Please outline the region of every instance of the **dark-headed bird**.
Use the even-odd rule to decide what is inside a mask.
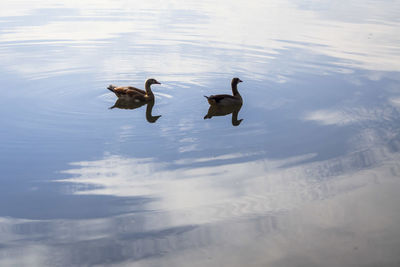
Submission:
[[[238,78],[233,78],[231,83],[232,91],[233,95],[223,94],[218,95],[214,95],[208,96],[210,97],[205,96],[207,99],[209,104],[213,106],[214,105],[231,105],[242,104],[243,102],[242,98],[238,91],[237,87],[238,83],[242,82],[243,81]]]

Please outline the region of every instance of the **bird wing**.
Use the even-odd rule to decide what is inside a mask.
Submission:
[[[135,87],[129,86],[126,87],[128,91],[136,92],[142,94],[146,94],[146,91],[142,90],[143,89],[139,89]]]
[[[143,94],[143,95],[147,93],[143,90],[130,86],[122,86],[120,87],[116,87],[113,89],[114,93],[121,95],[126,95],[124,94],[130,95]]]
[[[216,102],[217,103],[219,103],[221,100],[226,99],[237,99],[234,96],[225,94],[220,94],[222,95],[213,95],[207,98],[210,100],[212,100]]]

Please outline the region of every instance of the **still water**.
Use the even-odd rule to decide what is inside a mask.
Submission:
[[[312,0],[230,1],[91,1],[37,1],[20,0],[0,2],[0,126],[0,266],[283,266],[400,266],[400,1],[316,1]],[[106,89],[109,84],[128,85],[144,88],[144,81],[152,76],[163,84],[152,86],[155,102],[135,107],[116,102],[116,96]],[[230,82],[233,77],[240,77],[239,91],[244,99],[242,109],[204,119],[210,107],[203,95],[231,93]]]

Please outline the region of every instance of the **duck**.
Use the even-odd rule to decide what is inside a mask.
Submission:
[[[223,94],[207,96],[203,96],[207,99],[208,102],[211,106],[216,105],[223,105],[242,104],[243,100],[241,96],[238,91],[237,87],[240,82],[242,82],[242,80],[236,77],[232,79],[231,83],[232,91],[233,95]]]
[[[124,99],[128,99],[133,100],[137,102],[145,102],[149,101],[154,100],[154,95],[151,89],[151,85],[156,84],[162,84],[155,79],[151,78],[150,78],[146,80],[145,85],[145,90],[139,89],[135,87],[129,86],[121,86],[119,87],[114,85],[110,85],[106,88],[108,89],[114,93],[119,99],[123,98]]]

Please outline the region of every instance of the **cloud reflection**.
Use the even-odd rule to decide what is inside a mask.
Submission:
[[[339,109],[331,109],[317,110],[306,114],[303,119],[307,121],[313,121],[323,125],[334,125],[341,126],[369,121],[377,122],[388,121],[395,121],[397,117],[397,112],[393,108],[389,106],[384,107],[380,106],[374,107],[351,107]],[[396,105],[396,100],[395,98],[388,101],[394,105]]]
[[[0,250],[0,264],[19,265],[29,262],[37,265],[56,264],[64,266],[79,264],[95,265],[106,262],[118,266],[158,266],[164,264],[172,266],[186,266],[189,261],[200,266],[245,266],[251,258],[251,266],[293,266],[299,264],[311,266],[368,265],[378,262],[388,266],[398,260],[398,253],[392,248],[399,239],[400,216],[397,210],[400,167],[400,156],[381,147],[322,162],[300,163],[307,159],[313,159],[314,155],[305,155],[282,160],[261,160],[190,169],[185,167],[189,162],[175,162],[175,168],[151,159],[132,159],[114,156],[100,160],[73,163],[71,169],[63,172],[73,177],[59,181],[65,183],[89,185],[85,187],[70,187],[72,194],[110,194],[118,196],[152,196],[152,200],[143,212],[128,213],[124,215],[97,219],[35,221],[9,218],[0,218],[0,226],[3,246]],[[219,160],[242,158],[240,154],[220,156]],[[10,246],[18,240],[19,247]],[[21,256],[12,257],[16,252]],[[33,242],[38,239],[44,242]]]
[[[150,210],[173,211],[194,211],[182,221],[179,217],[175,218],[177,224],[198,224],[238,217],[251,216],[290,210],[310,201],[318,201],[334,195],[353,190],[366,185],[369,181],[356,178],[346,181],[340,176],[357,169],[373,166],[387,157],[387,152],[382,153],[374,150],[327,161],[301,164],[301,162],[310,161],[315,155],[311,154],[280,160],[272,160],[266,159],[251,161],[241,161],[244,155],[238,154],[220,156],[218,165],[213,164],[216,159],[212,158],[208,159],[181,160],[170,163],[158,162],[151,158],[146,159],[126,158],[119,156],[111,156],[101,160],[78,162],[72,163],[72,168],[62,172],[72,177],[58,181],[82,186],[70,186],[71,193],[76,194],[109,195],[121,197],[143,197],[152,198],[151,202],[145,207]],[[330,177],[335,177],[335,181],[332,185]],[[195,162],[202,162],[197,168]]]

